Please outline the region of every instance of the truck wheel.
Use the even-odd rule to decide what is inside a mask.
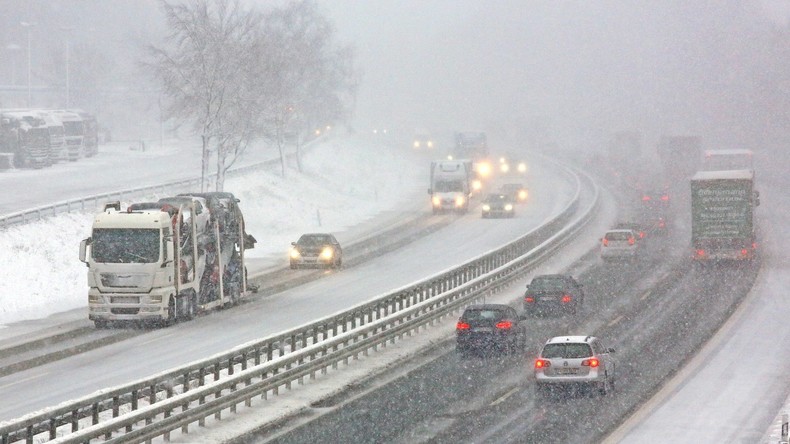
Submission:
[[[108,321],[104,320],[94,320],[94,325],[96,329],[100,330],[107,329],[108,327]]]
[[[171,297],[169,303],[167,312],[167,316],[162,322],[162,326],[165,327],[170,326],[176,323],[177,318],[176,305],[175,297]]]

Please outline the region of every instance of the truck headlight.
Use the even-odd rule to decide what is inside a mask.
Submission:
[[[296,248],[291,248],[290,251],[290,257],[293,259],[297,259],[301,256],[299,250]]]
[[[441,198],[438,196],[434,196],[432,199],[432,204],[437,207],[441,205]]]
[[[481,163],[478,168],[478,171],[481,177],[486,177],[490,175],[491,171],[491,165],[488,163]]]
[[[506,173],[509,171],[509,164],[505,163],[504,163],[500,165],[501,172]]]
[[[455,200],[455,203],[457,207],[463,206],[465,202],[465,200],[463,196],[457,196]]]
[[[526,200],[528,196],[528,192],[525,190],[520,190],[518,196],[520,200]]]
[[[415,148],[419,148],[420,146],[420,142],[418,141],[414,141],[413,146]]]
[[[432,141],[428,141],[427,143],[427,147],[430,148],[434,147],[433,146],[433,142]]]
[[[506,204],[505,206],[505,210],[508,211],[512,211],[513,209],[513,205],[511,204]]]
[[[325,247],[321,252],[321,257],[326,260],[328,260],[332,258],[334,253],[334,251],[332,247]]]
[[[89,303],[101,303],[101,296],[97,295],[90,294],[89,297]]]
[[[486,204],[482,206],[482,210],[487,212],[490,211],[490,206]]]
[[[526,172],[527,168],[527,166],[526,164],[522,162],[523,163],[519,163],[517,168],[519,172],[523,173]]]
[[[482,189],[482,182],[478,179],[477,179],[472,182],[472,186],[473,190],[478,191]]]
[[[157,304],[161,304],[163,299],[161,294],[157,295],[150,295],[149,298],[149,302],[152,303]]]

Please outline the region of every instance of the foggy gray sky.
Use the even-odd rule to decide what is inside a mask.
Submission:
[[[356,47],[357,63],[363,74],[354,121],[360,129],[386,126],[407,132],[424,127],[440,135],[464,128],[487,130],[492,136],[528,142],[550,139],[575,148],[601,144],[613,130],[632,129],[644,132],[646,144],[652,144],[663,133],[693,133],[702,135],[708,146],[739,147],[761,138],[786,137],[790,124],[790,3],[785,0],[719,1],[668,0],[644,2],[604,0],[594,2],[433,0],[317,0],[333,22],[339,39]],[[128,0],[65,2],[2,0],[6,7],[0,21],[1,84],[10,84],[12,57],[16,64],[16,85],[23,85],[24,52],[5,49],[11,43],[24,45],[24,33],[18,22],[30,19],[38,23],[32,31],[33,83],[41,83],[53,78],[51,70],[62,69],[63,27],[70,27],[75,58],[79,46],[98,49],[106,59],[97,59],[106,84],[130,84],[141,80],[136,65],[140,46],[162,36],[161,11],[154,0]],[[121,109],[96,110],[117,120],[134,119]],[[156,114],[155,106],[138,104],[149,117]],[[273,3],[249,1],[249,5],[263,7]]]
[[[633,128],[644,132],[647,143],[664,133],[703,133],[708,143],[739,145],[755,131],[752,127],[766,122],[750,122],[757,102],[769,97],[756,75],[781,58],[772,34],[787,23],[788,3],[781,1],[749,2],[693,2],[683,1],[637,2],[611,1],[584,2],[464,1],[437,0],[413,2],[395,1],[321,1],[333,20],[342,39],[355,43],[364,76],[356,118],[372,126],[395,125],[405,128],[422,127],[446,130],[467,127],[533,135],[546,129],[554,139],[575,145],[598,141],[613,130]]]

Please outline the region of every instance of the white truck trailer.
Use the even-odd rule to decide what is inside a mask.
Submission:
[[[243,251],[254,246],[255,239],[244,232],[243,220],[238,226],[239,233],[231,233],[226,229],[220,229],[220,215],[213,216],[209,232],[201,232],[196,225],[190,205],[181,205],[179,209],[168,205],[155,209],[121,211],[119,202],[105,206],[105,210],[94,218],[91,236],[80,243],[80,260],[88,266],[89,304],[89,317],[99,329],[117,321],[138,321],[169,325],[180,320],[189,320],[201,312],[234,304],[249,293]]]
[[[468,211],[472,188],[472,162],[468,160],[440,160],[431,162],[430,177],[430,187],[427,192],[431,197],[432,210],[434,214],[445,211],[454,211],[464,213]]]

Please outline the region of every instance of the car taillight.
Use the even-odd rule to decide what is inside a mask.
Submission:
[[[582,361],[582,366],[588,366],[592,368],[595,368],[599,366],[599,360],[596,358],[593,358]]]
[[[744,256],[748,255],[748,250],[745,248],[741,250],[741,255]]]
[[[608,239],[604,238],[602,241],[602,245],[605,247],[607,247],[609,242]]]
[[[571,296],[566,294],[562,296],[561,301],[563,303],[567,303],[571,302],[572,298]]]
[[[645,195],[642,197],[642,201],[650,201],[652,197]]]
[[[530,295],[526,295],[525,298],[525,302],[530,303],[534,303],[535,301],[535,300],[534,296]]]
[[[695,251],[696,255],[699,257],[705,256],[705,250],[701,249],[699,249]]]
[[[512,326],[512,322],[510,321],[500,321],[495,325],[497,329],[505,330],[509,330]]]
[[[669,201],[669,196],[667,195],[662,195],[661,198],[661,200],[667,202],[665,201]]]
[[[543,359],[537,359],[535,362],[535,368],[538,369],[547,368],[551,366],[551,362],[547,360]]]
[[[660,220],[658,224],[659,227],[661,228],[665,227],[665,222],[662,220]]]
[[[640,239],[643,239],[645,237],[645,233],[644,231],[640,231],[639,234]]]
[[[755,250],[756,250],[757,246],[756,242],[755,241],[752,245],[752,249]]]
[[[466,330],[470,329],[470,325],[468,323],[461,321],[459,321],[456,326],[456,329],[459,330]]]
[[[628,240],[628,244],[630,245],[634,245],[635,243],[635,238],[633,237],[629,237]]]

